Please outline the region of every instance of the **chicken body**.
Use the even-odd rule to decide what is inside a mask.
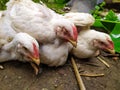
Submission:
[[[56,39],[54,43],[55,44],[48,44],[40,46],[40,50],[41,54],[40,53],[41,57],[41,63],[47,64],[49,66],[60,66],[64,65],[67,60],[69,52],[70,52],[73,46],[68,42],[63,42],[62,40],[58,39]]]
[[[75,28],[74,24],[70,22],[70,21],[66,19],[62,16],[56,13],[50,9],[48,8],[44,5],[35,3],[31,0],[10,0],[7,4],[7,14],[12,23],[12,28],[17,32],[25,32],[29,34],[35,38],[41,43],[49,43],[53,42],[56,38],[57,37],[59,37],[63,39],[67,39],[69,38],[65,38],[63,35],[56,33],[59,32],[59,31],[64,33],[63,31],[65,30],[69,35],[74,42],[77,38],[77,34],[75,37],[74,34],[75,33],[77,33]]]
[[[1,12],[0,25],[0,48],[5,44],[10,42],[14,37],[16,34],[16,33],[11,26],[11,21],[7,18],[9,17],[6,17],[2,14],[5,14]]]

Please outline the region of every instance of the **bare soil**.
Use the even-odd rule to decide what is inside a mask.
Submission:
[[[45,65],[41,65],[42,72],[40,73],[36,76],[32,68],[29,63],[25,63],[14,61],[2,63],[0,64],[4,66],[4,70],[0,70],[0,90],[79,90],[79,89],[74,73],[70,60],[69,58],[68,61],[64,66],[58,67],[49,67]],[[96,58],[90,58],[92,59],[80,60],[76,59],[76,62],[80,73],[85,73],[89,74],[90,73],[95,74],[99,74],[103,73],[106,75],[99,77],[88,77],[82,76],[82,78],[86,88],[86,90],[120,90],[120,61],[118,60],[113,60],[110,58],[106,58],[105,60],[110,66],[110,68],[107,67]]]

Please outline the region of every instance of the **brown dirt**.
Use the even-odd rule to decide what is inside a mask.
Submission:
[[[23,63],[15,61],[11,61],[13,62],[8,62],[2,63],[0,64],[4,66],[4,70],[0,70],[0,90],[79,90],[79,88],[75,77],[71,63],[69,61],[63,66],[57,68],[55,67],[47,67],[46,65],[42,65],[41,67],[42,69],[42,73],[40,73],[36,76],[31,66],[27,63]],[[105,75],[101,77],[88,77],[82,76],[83,81],[87,90],[119,90],[120,88],[120,63],[118,59],[117,61],[109,59],[108,57],[105,61],[109,63],[110,67],[111,68],[107,68],[105,65],[95,58],[92,58],[92,59],[85,61],[87,60],[76,60],[77,65],[79,69],[80,73],[96,73],[101,74],[99,73],[104,73]]]

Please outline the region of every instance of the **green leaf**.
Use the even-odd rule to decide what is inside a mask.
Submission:
[[[93,25],[95,27],[101,27],[99,28],[103,27],[103,24],[102,24],[100,19],[95,19],[95,21]]]
[[[116,14],[115,14],[111,9],[105,17],[105,20],[114,21],[118,21],[118,18]]]
[[[101,18],[101,16],[99,16],[99,13],[104,10],[104,7],[106,3],[104,2],[103,2],[100,4],[95,6],[95,9],[91,10],[91,14],[92,14],[94,18],[99,19],[97,18]]]
[[[111,32],[116,24],[116,23],[111,21],[105,20],[101,20],[101,22],[105,29],[109,32]]]
[[[111,33],[110,35],[114,43],[114,47],[116,52],[120,53],[120,34],[115,34]]]
[[[0,10],[5,10],[6,8],[6,3],[10,0],[0,0]]]
[[[110,34],[111,37],[114,43],[115,49],[116,52],[120,53],[120,21],[118,24],[117,22],[114,28]]]

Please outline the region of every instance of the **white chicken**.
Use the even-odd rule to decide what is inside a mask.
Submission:
[[[72,49],[72,54],[77,57],[80,58],[89,58],[95,56],[95,55],[97,51],[97,50],[101,50],[108,51],[112,53],[116,52],[114,50],[114,45],[109,35],[105,33],[93,30],[83,30],[79,32],[78,39],[77,47]]]
[[[1,12],[0,23],[0,62],[3,62],[11,60],[19,60],[24,62],[27,61],[25,62],[30,62],[33,67],[36,70],[34,71],[39,71],[37,70],[39,63],[40,65],[39,52],[39,46],[37,41],[32,37],[26,33],[17,33],[12,29],[11,25],[11,21],[4,15],[5,13],[6,12]],[[37,72],[36,73],[37,75]]]
[[[63,16],[56,13],[50,9],[48,8],[44,5],[35,3],[31,0],[10,0],[7,4],[7,11],[6,15],[8,16],[11,21],[12,27],[16,32],[25,32],[29,34],[35,38],[39,41],[39,43],[48,43],[55,42],[53,41],[58,37],[65,40],[70,42],[74,45],[76,45],[77,35],[76,27],[75,27],[73,23],[63,17]]]
[[[97,31],[90,29],[90,27],[94,22],[94,18],[92,17],[93,16],[87,13],[71,12],[69,13],[68,13],[64,15],[65,17],[66,18],[70,20],[72,21],[70,22],[74,22],[74,23],[77,27],[78,33],[79,31],[77,42],[77,46],[75,49],[73,46],[72,53],[73,55],[79,58],[89,58],[95,56],[96,52],[99,50],[103,50],[108,51],[112,53],[116,52],[114,50],[114,45],[109,35],[105,33]]]
[[[39,46],[37,42],[34,38],[29,35],[25,33],[20,33],[16,34],[14,38],[12,38],[14,39],[8,42],[10,43],[3,44],[1,48],[0,49],[0,62],[4,62],[12,60],[18,60],[24,62],[30,62],[30,63],[34,69],[36,74],[38,74],[39,68],[38,70],[39,63],[40,65],[39,52]]]
[[[17,34],[16,34],[14,38],[10,41],[2,46],[0,49],[0,62],[2,62],[12,60],[19,60],[24,62],[26,61],[31,62],[35,62],[38,66],[40,62],[39,57],[39,46],[36,40],[32,37],[26,33],[19,33]]]

